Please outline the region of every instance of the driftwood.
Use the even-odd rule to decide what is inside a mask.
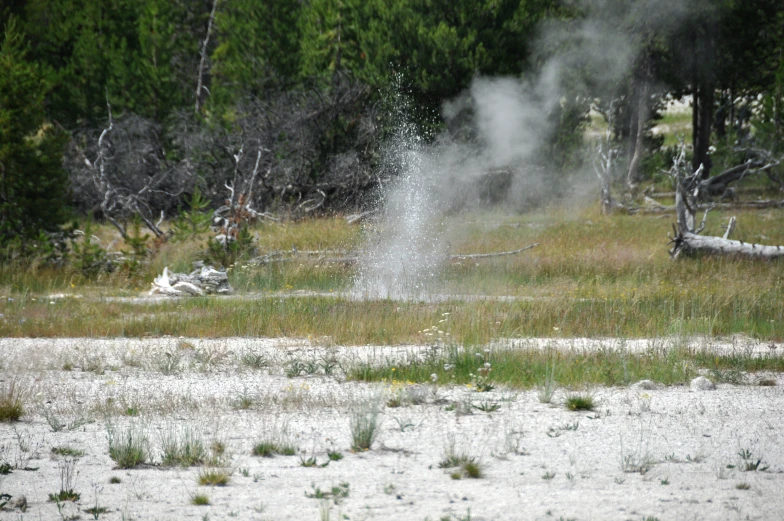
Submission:
[[[696,225],[695,213],[699,208],[697,202],[706,188],[711,186],[700,180],[703,169],[702,165],[691,175],[685,176],[685,147],[682,146],[680,152],[675,158],[671,172],[676,188],[676,196],[675,209],[678,223],[673,226],[674,234],[670,241],[672,245],[670,252],[673,259],[683,254],[729,255],[765,259],[775,259],[784,257],[784,246],[769,246],[729,239],[736,223],[735,216],[730,219],[727,229],[722,237],[698,235],[705,227],[708,213],[717,205],[709,205],[706,209],[700,224]]]
[[[149,293],[151,295],[180,296],[201,296],[207,294],[228,294],[233,291],[229,283],[226,272],[216,270],[211,266],[203,266],[189,274],[175,273],[170,273],[166,266],[161,276],[155,278]]]
[[[347,224],[353,224],[361,222],[370,217],[378,213],[379,209],[372,209],[356,214],[349,215],[345,217]]]

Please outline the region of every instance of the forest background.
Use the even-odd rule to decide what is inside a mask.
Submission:
[[[456,103],[477,78],[501,76],[526,82],[542,76],[556,58],[561,66],[558,102],[546,108],[547,126],[536,152],[509,168],[537,170],[549,183],[512,205],[524,209],[565,194],[572,175],[590,166],[595,141],[585,129],[593,122],[606,129],[617,156],[614,181],[631,198],[638,197],[641,184],[661,182],[676,153],[676,145],[653,131],[668,101],[690,99],[691,136],[686,135],[688,159],[694,170],[703,164],[703,178],[747,161],[761,150],[770,157],[781,155],[784,91],[784,9],[777,0],[618,1],[578,2],[567,0],[188,0],[32,0],[7,2],[0,12],[2,34],[0,89],[0,260],[36,258],[51,263],[66,263],[77,217],[111,222],[138,257],[179,230],[200,231],[208,221],[194,222],[196,213],[233,205],[294,217],[366,210],[376,204],[385,182],[401,173],[394,162],[386,161],[385,146],[400,126],[400,104],[422,140],[469,144],[481,138],[464,123],[476,109],[472,101]],[[473,188],[476,202],[498,202],[509,185],[502,174],[490,172]],[[178,227],[162,226],[159,218],[180,219]]]

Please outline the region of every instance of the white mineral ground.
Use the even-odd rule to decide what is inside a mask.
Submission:
[[[330,346],[328,339],[177,339],[26,339],[0,338],[1,378],[6,385],[13,380],[27,392],[28,413],[21,422],[0,424],[0,457],[12,465],[31,468],[0,476],[0,492],[27,499],[27,513],[5,509],[0,519],[62,519],[56,504],[47,500],[62,487],[57,459],[50,449],[65,446],[84,451],[76,464],[74,490],[82,494],[79,503],[65,505],[61,514],[93,518],[85,509],[95,506],[94,483],[102,487],[97,504],[108,509],[99,519],[179,520],[186,519],[323,519],[323,509],[330,508],[330,518],[423,520],[444,518],[501,519],[639,520],[652,515],[660,520],[713,519],[784,520],[784,393],[781,386],[717,384],[717,390],[695,391],[684,385],[643,390],[636,386],[588,389],[598,404],[594,412],[568,412],[562,405],[566,392],[557,390],[553,405],[538,403],[537,392],[500,388],[484,394],[456,385],[418,386],[424,404],[382,409],[380,435],[370,452],[350,452],[349,410],[365,400],[382,400],[389,392],[388,384],[347,382],[339,375],[286,378],[285,369],[290,360],[312,361],[332,356],[344,365],[362,361],[404,360],[432,349],[424,346]],[[206,443],[218,439],[227,445],[227,464],[234,472],[227,487],[198,486],[198,468],[166,468],[155,465],[127,470],[118,470],[108,454],[106,413],[113,411],[112,421],[118,432],[131,423],[147,432],[155,462],[159,460],[161,435],[183,425],[201,432]],[[509,340],[491,348],[666,349],[676,344],[696,349],[759,354],[780,353],[784,348],[740,338],[728,340]],[[263,458],[250,455],[253,444],[283,427],[304,456],[327,462],[327,450],[340,450],[345,457],[324,467],[302,467],[299,456]],[[438,465],[449,445],[481,462],[484,478],[455,480]],[[341,483],[349,483],[349,495],[338,504],[306,497],[316,487],[326,491]],[[446,404],[466,401],[501,405],[497,412],[459,415]],[[66,423],[92,418],[81,427],[53,432],[44,414]],[[267,369],[249,369],[242,361],[258,354],[269,362]],[[624,459],[628,465],[650,463],[649,472],[623,472]],[[743,471],[742,450],[752,453],[746,460],[768,470]],[[210,506],[192,506],[191,499],[196,493],[209,496]],[[241,395],[252,400],[251,408],[243,410],[235,407]],[[140,415],[132,418],[116,412],[138,407]],[[111,477],[121,478],[120,484],[108,484]],[[749,375],[749,382],[764,375]]]

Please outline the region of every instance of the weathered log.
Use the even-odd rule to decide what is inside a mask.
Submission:
[[[699,253],[711,255],[737,256],[771,260],[784,257],[784,247],[756,244],[721,237],[709,236],[703,236],[690,232],[682,232],[675,235],[671,241],[673,248],[669,251],[673,258],[677,258],[681,254],[689,255]]]

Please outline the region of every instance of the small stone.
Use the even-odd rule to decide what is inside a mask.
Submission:
[[[690,387],[692,391],[697,391],[716,390],[716,385],[707,378],[703,376],[700,376],[693,379],[690,383]]]
[[[657,384],[650,380],[645,379],[640,381],[630,386],[634,389],[641,390],[654,390],[658,388]]]
[[[11,506],[18,509],[23,513],[27,511],[28,504],[25,496],[20,494],[13,502]]]

